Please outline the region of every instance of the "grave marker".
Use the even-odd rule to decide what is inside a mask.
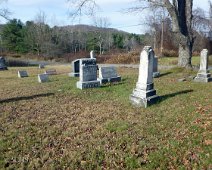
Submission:
[[[7,70],[6,62],[4,57],[0,57],[0,70]]]
[[[102,84],[110,82],[119,82],[121,81],[121,77],[117,75],[117,72],[115,67],[100,67],[99,70],[99,76],[98,80],[100,81],[100,84]]]
[[[208,69],[208,51],[207,49],[203,49],[201,52],[200,57],[200,68],[198,72],[196,77],[194,79],[195,82],[211,82],[212,80],[211,74],[210,73]]]
[[[158,59],[155,55],[153,62],[153,77],[156,78],[160,76],[160,72],[158,70]]]
[[[79,66],[80,68],[79,63],[80,65],[80,59],[79,59],[72,61],[72,72],[68,74],[70,78],[71,77],[79,77],[79,73],[80,69]]]
[[[97,70],[96,59],[91,59],[83,58],[85,59],[80,59],[80,78],[78,82],[76,84],[77,88],[83,89],[86,88],[93,88],[98,87],[100,86],[100,82],[97,79]]]
[[[41,83],[48,82],[49,78],[48,79],[48,74],[38,74],[38,82]]]
[[[57,75],[56,69],[50,69],[46,70],[44,74],[51,75]]]
[[[18,72],[18,77],[21,78],[28,77],[28,75],[27,71],[23,70],[19,71]]]
[[[154,89],[153,76],[153,67],[154,53],[153,49],[149,46],[145,46],[143,50],[140,55],[140,59],[139,72],[138,80],[136,86],[136,87],[133,91],[133,92],[130,96],[130,100],[132,103],[134,105],[147,108],[146,107],[151,104],[152,104],[158,100],[159,96],[156,95],[156,90]]]

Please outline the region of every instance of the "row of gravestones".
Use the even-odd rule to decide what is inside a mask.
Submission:
[[[76,84],[77,88],[82,89],[89,88],[93,88],[98,87],[103,84],[108,83],[120,82],[121,80],[121,76],[118,76],[115,67],[102,67],[98,68],[96,61],[96,58],[94,57],[94,53],[92,50],[90,53],[90,58],[85,58],[74,60],[72,63],[72,70],[73,72],[68,74],[71,77],[79,77],[79,81]],[[97,71],[99,68],[99,78],[97,78]]]
[[[48,82],[49,80],[49,75],[56,75],[57,73],[55,69],[50,69],[46,70],[43,74],[38,74],[38,82],[41,83]],[[18,73],[18,77],[21,78],[28,77],[28,74],[26,70],[19,70]],[[44,65],[41,66],[40,64],[39,67],[40,69],[44,68]]]
[[[153,49],[149,46],[145,46],[140,55],[140,59],[139,72],[138,80],[135,88],[130,96],[130,101],[135,105],[139,106],[146,107],[151,104],[158,100],[159,96],[156,94],[156,90],[154,88],[153,78],[153,74],[155,59],[155,55]],[[79,75],[79,80],[76,85],[79,89],[98,87],[100,86],[100,81],[104,82],[105,81],[113,81],[113,78],[117,78],[117,80],[121,80],[121,76],[117,76],[115,68],[111,69],[106,68],[106,72],[104,67],[100,68],[100,75],[97,80],[97,70],[98,66],[96,64],[96,59],[93,57],[89,58],[91,59],[87,58],[77,60],[72,63],[74,70],[79,72],[74,72],[73,76]],[[209,73],[208,66],[208,49],[202,49],[200,57],[200,69],[197,74],[194,81],[199,82],[211,82],[212,80],[211,74]],[[50,75],[52,72],[50,70]],[[47,73],[43,75],[48,75]]]

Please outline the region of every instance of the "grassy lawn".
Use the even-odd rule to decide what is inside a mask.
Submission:
[[[133,107],[130,103],[129,96],[136,84],[138,75],[138,69],[122,68],[117,69],[123,80],[120,84],[112,85],[108,84],[100,88],[83,90],[76,89],[76,82],[79,78],[71,78],[66,75],[71,69],[66,66],[54,66],[59,74],[55,76],[50,76],[50,82],[41,84],[37,83],[37,74],[44,71],[35,67],[21,68],[9,68],[9,71],[0,71],[0,169],[96,169],[212,169],[212,83],[197,83],[190,80],[178,83],[178,79],[192,75],[195,76],[196,72],[175,68],[171,70],[161,71],[161,77],[154,79],[156,92],[161,98],[158,103],[145,109]],[[17,77],[17,69],[23,69],[27,70],[30,77],[21,79]]]

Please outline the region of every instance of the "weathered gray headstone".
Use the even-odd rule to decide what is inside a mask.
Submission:
[[[212,80],[211,74],[210,73],[208,69],[208,51],[207,49],[203,49],[201,52],[200,57],[200,68],[198,72],[196,77],[194,79],[195,82],[211,82]]]
[[[46,70],[44,74],[51,75],[57,75],[56,69],[50,69]]]
[[[6,62],[4,57],[0,57],[0,70],[7,70]]]
[[[39,69],[41,69],[45,68],[45,65],[43,64],[39,64]]]
[[[94,50],[90,51],[90,57],[91,59],[95,58],[94,51],[92,51]]]
[[[156,78],[160,76],[160,72],[158,70],[158,59],[155,55],[153,62],[153,77]]]
[[[117,75],[117,72],[115,67],[100,67],[99,70],[99,76],[98,80],[100,81],[100,84],[102,84],[110,82],[119,82],[121,81],[121,77]]]
[[[136,85],[136,87],[133,91],[133,92],[130,96],[130,100],[132,103],[134,105],[147,108],[146,107],[149,105],[157,101],[159,97],[159,96],[156,95],[156,90],[154,89],[153,76],[153,67],[154,53],[153,49],[149,46],[145,46],[143,50],[140,55],[140,59],[139,72],[138,81]]]
[[[85,59],[80,59],[80,76],[79,80],[76,84],[77,88],[83,89],[86,88],[93,88],[98,87],[100,86],[100,82],[97,79],[97,70],[96,59],[92,59],[84,58]]]
[[[48,75],[46,74],[38,74],[38,82],[41,83],[48,82],[49,80]]]
[[[27,71],[23,70],[19,71],[18,72],[18,77],[21,78],[28,77],[28,75]]]
[[[72,61],[72,72],[68,74],[70,78],[71,77],[79,77],[79,75],[80,67],[79,69],[80,59],[75,59],[77,60]]]

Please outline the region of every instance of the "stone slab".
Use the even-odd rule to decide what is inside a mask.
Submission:
[[[44,69],[45,67],[45,65],[43,64],[39,64],[39,69]]]
[[[117,77],[108,78],[102,79],[98,78],[97,80],[101,81],[100,82],[100,84],[112,83],[119,82],[121,81],[121,77],[119,76]]]
[[[153,72],[153,78],[158,78],[160,76],[160,72]]]
[[[50,69],[46,70],[44,74],[51,75],[57,75],[56,69]]]
[[[18,73],[18,77],[21,78],[28,77],[28,75],[27,71],[23,70],[19,70]]]
[[[117,72],[115,67],[100,67],[99,70],[99,78],[104,79],[115,77],[118,77]]]
[[[48,82],[49,80],[49,78],[47,74],[38,74],[38,82],[41,83]]]
[[[80,69],[80,81],[85,82],[89,81],[93,81],[97,80],[97,65],[82,65]]]
[[[200,82],[205,83],[212,82],[212,77],[206,77],[208,78],[200,77],[195,77],[194,80],[196,82]]]

